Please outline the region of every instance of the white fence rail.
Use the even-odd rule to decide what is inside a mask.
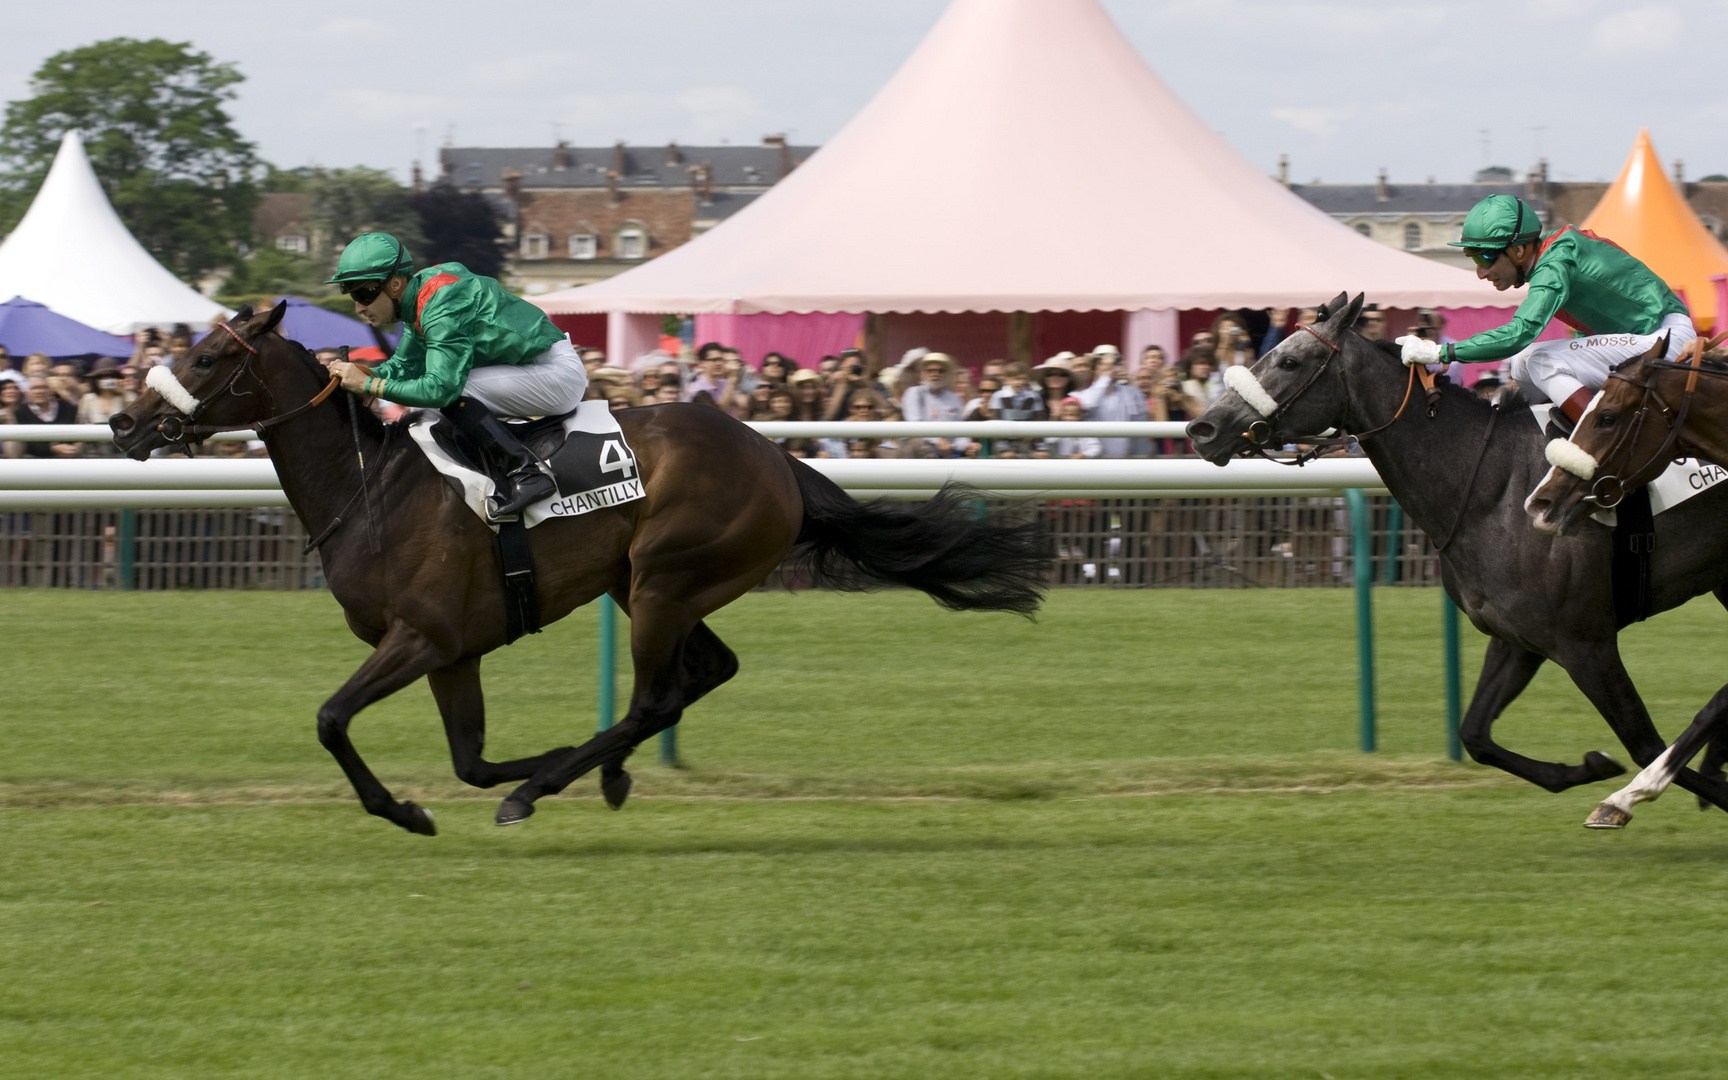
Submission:
[[[1376,495],[1386,491],[1371,463],[1362,457],[1327,458],[1298,469],[1266,460],[1239,460],[1222,469],[1194,458],[1061,460],[1038,459],[810,459],[807,463],[859,498],[929,499],[945,482],[965,483],[994,498],[1172,498],[1330,495],[1352,487]],[[180,507],[262,507],[287,505],[272,464],[266,459],[160,458],[139,462],[119,458],[0,460],[0,509],[98,509]],[[1000,421],[964,423],[853,422],[813,423],[765,423],[752,425],[768,437],[939,437],[1041,438],[1085,434],[1113,437],[1178,437],[1181,423],[1069,423]],[[95,441],[109,437],[106,428],[88,425],[0,425],[0,440],[26,437],[35,441]]]

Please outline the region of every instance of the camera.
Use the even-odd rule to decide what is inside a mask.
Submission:
[[[854,363],[847,366],[846,370],[848,375],[856,377],[864,375],[864,369],[863,365]]]

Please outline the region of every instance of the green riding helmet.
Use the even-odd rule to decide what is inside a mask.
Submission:
[[[1496,194],[1482,199],[1469,212],[1463,224],[1461,239],[1447,245],[1495,251],[1501,251],[1513,245],[1536,242],[1541,236],[1541,223],[1535,211],[1522,200],[1512,195]]]
[[[411,277],[413,272],[413,260],[408,250],[399,239],[387,233],[371,232],[356,237],[342,251],[334,274],[326,283],[339,284],[368,280],[386,280],[393,277]]]

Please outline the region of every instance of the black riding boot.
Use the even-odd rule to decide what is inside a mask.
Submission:
[[[556,493],[556,483],[541,468],[538,462],[502,421],[498,420],[485,405],[470,397],[461,397],[441,411],[465,435],[477,444],[483,452],[490,450],[496,453],[506,464],[508,489],[487,499],[488,513],[494,520],[518,514],[529,505]]]

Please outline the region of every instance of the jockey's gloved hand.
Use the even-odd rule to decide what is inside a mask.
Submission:
[[[1401,360],[1408,366],[1439,364],[1442,360],[1443,351],[1439,343],[1411,335],[1396,338],[1395,342],[1402,346]]]

